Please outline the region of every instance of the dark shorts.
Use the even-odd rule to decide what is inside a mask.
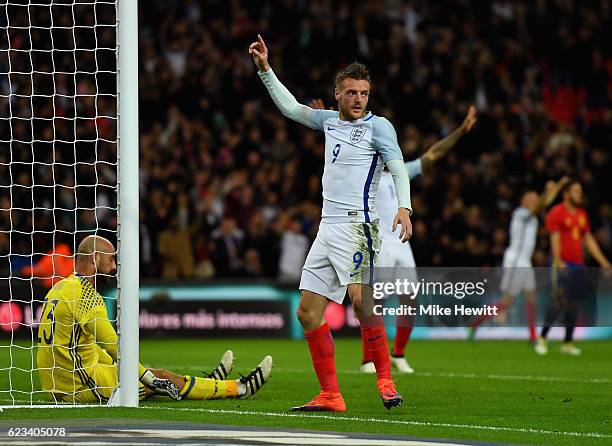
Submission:
[[[597,269],[593,268],[587,268],[583,265],[571,263],[567,263],[567,268],[563,269],[552,267],[552,289],[553,295],[561,305],[568,305],[577,309],[579,313],[579,324],[583,326],[591,326],[595,323],[597,316],[597,303],[596,294],[598,279]]]
[[[567,268],[562,269],[557,267],[552,266],[552,279],[553,291],[557,297],[568,301],[579,300],[585,297],[585,294],[588,293],[588,283],[586,271],[584,265],[567,262]]]

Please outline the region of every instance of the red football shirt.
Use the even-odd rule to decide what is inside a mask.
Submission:
[[[585,233],[590,233],[590,225],[587,213],[581,208],[577,208],[573,213],[568,209],[563,202],[551,208],[546,217],[546,229],[550,232],[560,232],[561,252],[561,259],[564,261],[579,264],[584,264],[584,256],[582,248],[582,241]]]

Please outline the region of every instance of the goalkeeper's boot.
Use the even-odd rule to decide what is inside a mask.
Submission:
[[[414,373],[414,369],[410,366],[405,357],[401,356],[390,356],[390,364],[394,367],[401,373],[410,374]]]
[[[181,396],[180,391],[175,384],[171,381],[167,379],[163,379],[155,377],[147,386],[148,387],[156,393],[154,394],[160,395],[167,396],[175,400],[181,400]]]
[[[337,412],[346,412],[346,405],[341,394],[342,393],[320,391],[322,392],[307,403],[301,406],[293,407],[289,410],[293,411],[316,412],[320,411]]]
[[[210,373],[202,372],[210,378],[217,380],[226,380],[233,368],[234,359],[234,355],[232,351],[228,349],[222,356],[216,368]]]
[[[251,371],[248,375],[242,377],[238,380],[239,386],[242,390],[240,398],[250,398],[262,388],[263,386],[270,378],[273,365],[273,360],[271,356],[265,356],[256,368]]]
[[[395,385],[392,379],[382,378],[377,380],[377,386],[383,402],[384,406],[389,410],[393,407],[400,406],[403,404],[403,396],[397,392]]]

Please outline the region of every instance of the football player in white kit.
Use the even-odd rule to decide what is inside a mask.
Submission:
[[[510,236],[510,242],[504,254],[502,265],[502,279],[500,285],[502,296],[499,301],[492,304],[498,308],[498,314],[507,311],[514,302],[516,297],[523,291],[525,299],[525,308],[529,330],[529,338],[531,342],[536,342],[536,295],[535,291],[536,287],[535,275],[531,260],[536,246],[538,227],[538,213],[552,203],[569,178],[564,177],[557,182],[551,181],[547,182],[545,189],[539,196],[536,191],[526,191],[521,198],[520,206],[513,211],[509,230]],[[484,315],[476,318],[468,329],[468,337],[471,341],[475,340],[476,329],[491,316]]]
[[[397,209],[395,189],[389,173],[385,171],[381,178],[376,203],[383,234],[383,238],[377,270],[393,280],[397,278],[406,279],[414,282],[418,281],[414,257],[409,243],[402,244],[390,231],[390,224]],[[406,163],[410,181],[430,171],[434,164],[448,153],[464,135],[470,131],[477,122],[475,106],[470,106],[467,114],[462,124],[444,138],[434,144],[419,158]],[[396,334],[390,360],[392,365],[401,373],[413,373],[414,371],[405,358],[404,352],[412,331],[414,318],[407,316],[396,316]],[[364,348],[360,370],[365,373],[375,373],[375,365]],[[400,301],[401,305],[415,305],[415,300],[405,295]]]
[[[249,50],[258,69],[258,73],[275,104],[284,116],[311,128],[325,133],[325,163],[322,181],[323,191],[322,218],[317,235],[304,264],[300,284],[301,298],[297,316],[304,330],[321,390],[309,403],[291,409],[301,411],[346,411],[346,405],[340,392],[335,367],[333,338],[323,315],[329,299],[342,304],[347,291],[376,367],[377,377],[376,385],[386,409],[403,404],[403,398],[397,391],[391,375],[387,337],[383,319],[373,313],[372,288],[375,261],[380,248],[380,234],[375,202],[384,162],[391,173],[397,193],[398,209],[392,224],[394,229],[401,224],[400,239],[405,243],[412,234],[409,178],[393,126],[387,119],[374,115],[366,109],[371,85],[369,73],[364,65],[354,62],[338,73],[335,82],[335,94],[339,111],[316,110],[299,103],[276,77],[268,62],[268,51],[262,38],[258,35],[258,40],[250,45]]]
[[[377,265],[377,270],[382,273],[384,277],[379,276],[378,280],[402,278],[417,283],[416,266],[412,251],[409,243],[401,243],[391,231],[391,223],[397,210],[395,188],[389,171],[383,171],[376,200],[376,204],[383,235],[382,243]],[[419,158],[406,163],[406,167],[411,181],[430,171],[435,163],[446,155],[466,133],[470,131],[477,122],[475,106],[470,106],[467,114],[462,124],[447,136],[434,144]],[[401,373],[414,373],[413,369],[408,363],[404,356],[404,352],[412,331],[413,319],[409,316],[396,316],[396,335],[390,360],[392,365]],[[374,362],[371,360],[365,340],[362,337],[362,364],[359,370],[364,373],[376,373]],[[324,102],[320,99],[315,99],[309,103],[313,108],[324,109]],[[414,300],[407,297],[400,302],[401,306],[414,304]]]

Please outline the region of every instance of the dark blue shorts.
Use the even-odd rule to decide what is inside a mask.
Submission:
[[[598,269],[594,268],[588,268],[583,265],[571,263],[567,263],[567,268],[563,269],[552,267],[552,286],[553,298],[560,304],[568,308],[575,308],[578,312],[577,324],[580,326],[592,326],[596,323],[598,310],[597,299]]]
[[[588,282],[585,265],[566,262],[567,268],[552,267],[552,277],[553,291],[557,296],[566,300],[579,300],[585,297],[585,294],[589,293]]]

